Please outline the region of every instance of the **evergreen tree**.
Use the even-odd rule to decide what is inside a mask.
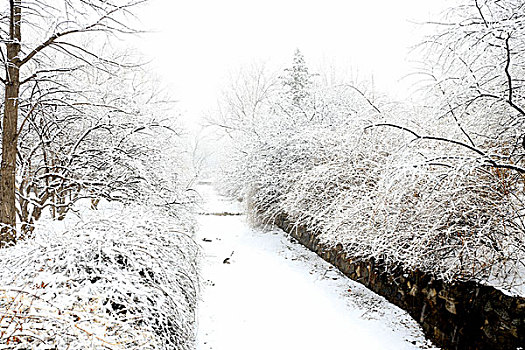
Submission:
[[[303,55],[298,48],[294,54],[292,67],[284,69],[285,75],[280,77],[282,83],[285,88],[285,95],[292,105],[297,107],[301,106],[310,93],[310,89],[313,83],[313,74],[310,73],[307,66]]]

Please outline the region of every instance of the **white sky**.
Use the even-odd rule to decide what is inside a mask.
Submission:
[[[235,0],[151,0],[150,4],[138,14],[145,27],[155,32],[141,37],[138,46],[153,62],[155,69],[163,81],[173,88],[174,98],[180,101],[181,108],[189,118],[197,119],[206,111],[214,107],[219,92],[230,73],[241,66],[263,61],[281,67],[289,65],[296,47],[302,51],[309,66],[315,70],[322,62],[335,62],[338,66],[367,78],[373,74],[376,87],[399,92],[398,80],[410,71],[406,57],[409,46],[415,44],[421,30],[410,21],[422,22],[429,19],[431,14],[439,10],[445,0]]]

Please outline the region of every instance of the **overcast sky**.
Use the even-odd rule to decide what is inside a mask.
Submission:
[[[138,46],[151,59],[156,71],[165,83],[170,85],[181,108],[189,118],[195,119],[215,105],[218,93],[232,71],[243,65],[264,61],[273,66],[284,66],[289,65],[296,47],[302,51],[308,64],[314,69],[323,63],[335,62],[337,66],[365,78],[373,77],[376,86],[399,92],[397,81],[411,70],[406,59],[409,47],[417,42],[421,29],[412,22],[423,22],[442,8],[444,0],[218,0],[151,0],[150,4],[138,14],[145,26],[154,32],[141,37]]]

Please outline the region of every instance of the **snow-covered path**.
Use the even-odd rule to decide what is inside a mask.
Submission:
[[[202,350],[263,350],[354,349],[428,349],[429,345],[418,326],[406,313],[344,276],[310,251],[294,242],[280,230],[266,231],[250,228],[243,215],[216,215],[222,213],[241,213],[236,204],[216,194],[211,185],[201,185],[199,190],[205,201],[197,238],[203,249],[202,276],[205,282],[198,313],[199,324],[197,349]]]

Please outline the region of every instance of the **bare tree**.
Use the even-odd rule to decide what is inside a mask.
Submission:
[[[18,156],[20,178],[17,195],[19,217],[22,224],[21,234],[25,234],[32,230],[32,224],[39,219],[45,208],[50,208],[53,217],[61,220],[79,199],[91,197],[94,209],[100,199],[127,201],[152,194],[147,187],[160,181],[147,168],[157,161],[160,142],[177,134],[167,118],[171,104],[155,86],[155,82],[145,77],[141,70],[123,70],[118,67],[106,67],[105,71],[87,64],[68,74],[57,77],[49,84],[40,81],[38,94],[31,95],[32,105],[39,105],[26,121],[26,126],[20,131]],[[162,135],[160,130],[164,130],[169,134]],[[177,173],[178,166],[171,171]]]
[[[425,69],[423,73],[431,78],[435,104],[441,106],[441,116],[454,125],[456,130],[442,138],[428,137],[419,133],[412,133],[417,138],[452,143],[464,149],[468,158],[477,160],[488,167],[508,169],[515,173],[525,174],[524,160],[525,152],[525,87],[523,83],[525,78],[525,3],[520,0],[465,0],[449,10],[444,20],[437,24],[438,33],[428,38],[422,46],[427,53]]]
[[[83,67],[89,66],[105,71],[109,65],[122,64],[102,57],[85,45],[86,35],[99,39],[106,39],[115,34],[136,32],[126,22],[126,17],[131,15],[131,10],[147,0],[63,0],[59,1],[41,0],[30,1],[10,0],[8,6],[0,12],[3,19],[0,25],[0,53],[4,71],[0,79],[3,84],[5,94],[2,127],[2,159],[0,171],[1,182],[0,193],[0,223],[2,227],[0,233],[0,247],[14,243],[16,239],[17,206],[16,201],[18,183],[17,178],[17,163],[20,163],[19,137],[35,118],[36,114],[44,115],[67,104],[70,96],[81,92],[63,85],[64,81],[59,77],[72,74]],[[91,103],[79,104],[67,106],[81,111],[87,106],[94,107]],[[53,139],[41,139],[41,144],[52,143]],[[59,95],[65,98],[60,101]]]
[[[251,66],[243,68],[231,75],[229,86],[223,90],[221,98],[219,102],[217,112],[208,118],[208,123],[212,126],[218,127],[230,137],[234,137],[231,133],[245,133],[250,134],[254,132],[256,128],[254,126],[261,122],[267,115],[272,107],[270,101],[277,91],[277,80],[274,73],[270,72],[264,64],[254,64]]]

